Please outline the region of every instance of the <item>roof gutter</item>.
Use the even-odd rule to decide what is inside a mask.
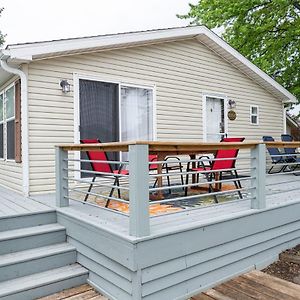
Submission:
[[[21,120],[22,140],[21,138],[22,144],[22,161],[23,183],[23,192],[26,197],[29,196],[29,149],[28,118],[28,81],[27,74],[23,71],[18,68],[13,67],[8,65],[7,61],[9,56],[1,54],[0,61],[1,66],[6,72],[17,75],[21,78]]]

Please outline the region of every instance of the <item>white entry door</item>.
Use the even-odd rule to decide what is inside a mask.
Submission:
[[[222,98],[208,97],[203,98],[205,102],[204,127],[204,139],[208,142],[217,142],[221,140],[226,134],[225,113],[225,107],[224,102],[226,101]]]

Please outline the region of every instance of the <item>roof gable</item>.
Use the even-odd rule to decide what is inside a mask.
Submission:
[[[282,86],[252,63],[218,36],[204,26],[193,26],[189,27],[173,28],[147,31],[88,37],[50,41],[32,43],[9,45],[2,52],[3,56],[11,62],[17,63],[28,62],[39,59],[44,59],[59,56],[84,53],[92,51],[97,51],[115,49],[151,44],[190,38],[195,38],[245,74],[284,102],[296,102],[296,98]]]

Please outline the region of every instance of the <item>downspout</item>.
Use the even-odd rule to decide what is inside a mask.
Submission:
[[[0,59],[1,66],[6,72],[20,76],[21,82],[21,121],[22,139],[21,137],[22,145],[22,156],[23,188],[23,192],[26,197],[30,196],[29,195],[29,145],[28,122],[28,83],[27,74],[21,70],[8,65],[7,60],[7,56],[2,55]]]
[[[287,132],[287,121],[286,119],[287,109],[283,103],[283,134],[286,134]]]

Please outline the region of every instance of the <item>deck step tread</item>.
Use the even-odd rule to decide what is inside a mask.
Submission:
[[[0,232],[0,242],[2,241],[20,238],[28,236],[42,234],[50,232],[61,231],[66,229],[62,226],[56,223],[53,224],[49,224],[25,228],[10,230],[2,232]]]
[[[88,274],[88,270],[78,264],[74,264],[58,268],[48,271],[38,273],[6,281],[0,283],[0,298],[10,295],[48,285],[52,283],[58,282],[64,280],[75,277]]]
[[[23,262],[41,258],[67,252],[75,251],[76,249],[75,247],[65,242],[64,243],[52,244],[54,245],[40,247],[27,250],[19,251],[17,252],[0,255],[0,268],[8,265],[15,264]]]

